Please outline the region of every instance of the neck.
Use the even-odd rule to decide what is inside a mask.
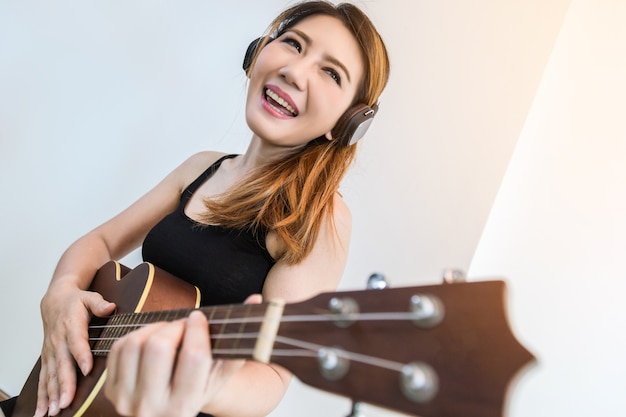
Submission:
[[[266,362],[269,358],[284,304],[279,301],[262,304],[230,305],[222,306],[206,307],[199,309],[208,317],[211,339],[212,353],[215,358],[231,359],[240,358],[250,358]],[[176,310],[120,314],[112,316],[100,323],[93,323],[90,327],[90,339],[94,342],[92,348],[94,355],[103,356],[107,355],[114,342],[133,331],[150,324],[162,321],[173,321],[187,317],[192,310],[188,309]]]

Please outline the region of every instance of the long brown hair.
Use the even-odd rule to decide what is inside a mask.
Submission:
[[[217,200],[206,200],[207,213],[203,220],[213,224],[240,229],[249,229],[256,233],[260,230],[275,230],[287,248],[281,258],[290,264],[298,263],[312,250],[324,218],[333,212],[333,200],[341,181],[355,158],[356,146],[344,146],[337,140],[329,141],[320,136],[280,160],[269,163],[256,170]],[[365,66],[363,79],[354,101],[372,106],[376,103],[387,82],[390,66],[385,44],[368,17],[357,7],[348,3],[335,5],[327,1],[306,1],[288,8],[274,20],[267,31],[268,35],[257,49],[248,72],[252,71],[258,54],[269,38],[279,36],[305,18],[320,14],[337,18],[352,32],[361,47]]]

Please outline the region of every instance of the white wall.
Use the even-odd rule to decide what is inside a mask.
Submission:
[[[615,395],[624,361],[610,369],[612,349],[624,348],[623,338],[600,333],[607,326],[617,327],[617,308],[609,302],[623,286],[616,254],[624,247],[619,191],[624,147],[616,138],[625,131],[618,119],[624,62],[617,39],[624,39],[624,30],[616,24],[626,16],[618,2],[582,0],[565,0],[441,0],[356,0],[370,14],[387,41],[393,63],[392,79],[381,101],[381,111],[360,149],[359,159],[342,188],[354,214],[353,245],[342,288],[361,288],[372,271],[385,272],[395,286],[437,282],[442,268],[459,266],[477,276],[505,276],[510,280],[513,327],[540,358],[540,365],[524,375],[511,398],[510,415],[587,415],[596,402],[595,391],[584,397],[583,386],[604,386]],[[105,2],[4,0],[0,5],[0,274],[0,332],[0,388],[16,394],[39,352],[41,335],[38,305],[59,255],[77,237],[126,206],[191,153],[203,149],[242,152],[250,135],[243,122],[245,78],[239,66],[246,46],[288,2],[284,0],[174,3],[161,1]],[[294,383],[284,402],[272,416],[341,416],[347,414],[348,401]],[[578,350],[563,349],[555,333],[572,342],[579,323],[594,337],[576,339]],[[368,406],[367,416],[396,415]],[[593,353],[597,371],[579,355]],[[588,169],[579,172],[576,161],[586,161]],[[551,204],[534,206],[539,196]],[[508,171],[507,167],[519,138],[519,145]],[[577,223],[579,235],[573,233],[569,223]],[[603,284],[607,294],[592,293]],[[576,392],[577,402],[563,402]],[[587,379],[575,385],[578,373]],[[615,258],[603,258],[612,249]],[[584,314],[576,321],[582,303]],[[560,185],[558,194],[549,185]],[[139,261],[134,254],[127,263]]]
[[[520,337],[538,357],[538,364],[523,376],[512,400],[512,416],[623,416],[626,405],[623,379],[626,372],[626,308],[623,301],[626,290],[624,259],[626,252],[626,161],[626,29],[623,24],[626,14],[626,3],[619,1],[574,0],[571,4],[533,105],[473,260],[470,273],[478,276],[502,273],[508,275],[511,295],[511,318]]]

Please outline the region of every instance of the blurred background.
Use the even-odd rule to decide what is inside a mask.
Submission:
[[[392,286],[440,283],[443,268],[465,269],[471,281],[503,277],[507,282],[509,319],[517,338],[537,356],[539,362],[522,372],[511,387],[505,414],[512,417],[590,416],[618,417],[626,407],[622,383],[626,368],[626,308],[622,301],[626,286],[623,261],[626,250],[626,125],[623,118],[626,111],[626,2],[614,0],[357,0],[387,41],[393,72],[377,118],[360,146],[358,159],[341,190],[353,212],[353,234],[350,257],[340,289],[362,289],[373,271],[386,275]],[[42,339],[39,304],[60,254],[71,242],[134,201],[192,153],[206,149],[237,153],[245,151],[250,135],[243,117],[246,83],[241,63],[247,44],[263,32],[273,17],[293,2],[282,0],[213,2],[208,0],[107,2],[3,0],[0,4],[0,197],[0,388],[16,396],[39,354]],[[272,417],[346,416],[350,401],[294,382]],[[362,412],[368,417],[400,415],[367,405]],[[135,252],[123,260],[131,266],[141,261]]]

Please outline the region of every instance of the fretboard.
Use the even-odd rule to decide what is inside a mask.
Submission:
[[[199,309],[208,317],[213,357],[219,358],[255,358],[255,347],[258,351],[257,341],[270,338],[272,344],[275,330],[266,331],[267,323],[263,326],[264,322],[273,321],[268,316],[268,312],[272,311],[273,304],[264,304],[232,305],[206,307]],[[114,342],[133,331],[153,323],[178,320],[186,317],[194,310],[188,309],[176,310],[116,314],[98,324],[94,323],[90,326],[90,337],[93,354],[99,356],[106,356],[110,350]],[[280,321],[280,314],[273,319]]]

